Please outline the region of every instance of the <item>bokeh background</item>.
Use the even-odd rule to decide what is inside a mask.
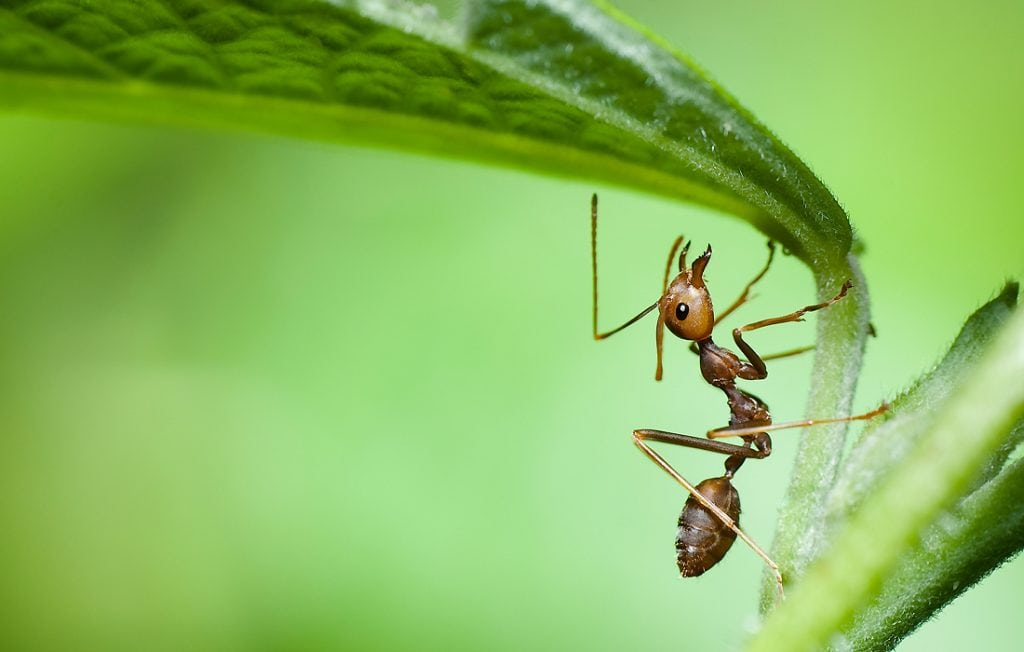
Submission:
[[[740,545],[713,572],[692,581],[676,577],[672,544],[682,492],[632,448],[628,433],[637,426],[698,433],[725,422],[725,402],[699,379],[695,360],[679,345],[668,349],[665,382],[654,383],[653,320],[599,344],[589,337],[588,196],[601,193],[601,322],[614,325],[656,298],[666,248],[678,232],[716,247],[708,278],[721,304],[733,296],[764,259],[763,236],[732,218],[632,192],[460,162],[244,134],[207,133],[1,115],[0,137],[0,649],[103,649],[729,650],[737,648],[755,624],[760,561]],[[1024,5],[1018,2],[963,3],[663,2],[631,0],[618,5],[688,53],[798,152],[840,197],[860,235],[879,337],[871,341],[856,408],[868,409],[935,362],[966,316],[1012,277],[1023,277]],[[1008,564],[908,639],[901,650],[1007,649],[1024,600],[1024,562]],[[770,461],[747,465],[738,479],[748,532],[768,543],[796,441],[781,433]],[[740,318],[751,320],[793,309],[813,298],[809,274],[796,260],[781,258]],[[773,364],[771,378],[756,388],[779,420],[802,417],[810,356]],[[668,452],[693,480],[718,473],[722,459],[694,451]],[[763,352],[812,341],[812,323],[754,337]]]

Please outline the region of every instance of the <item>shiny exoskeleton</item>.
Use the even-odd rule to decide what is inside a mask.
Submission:
[[[677,564],[681,575],[685,577],[699,576],[721,560],[736,539],[736,532],[726,526],[710,511],[704,507],[691,495],[687,499],[678,521],[678,528],[675,545],[677,552]],[[740,510],[739,495],[728,476],[705,479],[695,487],[698,492],[722,510],[738,525]]]
[[[720,321],[746,302],[751,289],[766,273],[774,257],[774,243],[768,241],[769,257],[763,268],[746,286],[742,293],[726,310],[716,317],[710,295],[704,280],[704,272],[713,254],[710,245],[688,268],[686,261],[689,243],[681,247],[684,238],[677,238],[670,251],[661,298],[618,328],[602,333],[597,330],[597,275],[596,250],[597,198],[595,194],[592,204],[593,334],[598,341],[620,331],[657,308],[656,345],[657,357],[656,380],[662,379],[662,350],[665,330],[691,343],[691,350],[699,355],[701,372],[705,381],[725,393],[730,412],[729,425],[708,432],[704,438],[652,429],[638,429],[633,432],[634,442],[647,456],[687,489],[689,496],[680,516],[676,540],[677,562],[681,574],[688,577],[702,574],[723,558],[738,535],[765,561],[773,573],[782,596],[782,576],[777,566],[763,550],[738,527],[740,508],[738,493],[731,480],[747,459],[763,459],[771,454],[771,440],[767,431],[872,418],[888,409],[886,403],[870,413],[846,417],[773,424],[767,405],[757,397],[737,387],[736,380],[760,380],[767,377],[766,360],[798,354],[813,347],[808,347],[762,357],[743,338],[743,333],[776,324],[801,321],[804,314],[826,308],[841,300],[851,288],[850,281],[845,282],[835,296],[824,302],[808,306],[782,316],[754,322],[732,330],[733,340],[745,359],[712,341],[712,332]],[[725,454],[725,473],[693,486],[648,445],[649,440]],[[721,437],[740,437],[742,444],[717,441]],[[670,280],[671,270],[678,251],[677,275]]]

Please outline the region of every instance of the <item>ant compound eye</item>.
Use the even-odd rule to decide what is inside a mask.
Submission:
[[[680,321],[685,320],[689,312],[689,306],[685,303],[679,303],[676,308],[675,315],[676,319]]]

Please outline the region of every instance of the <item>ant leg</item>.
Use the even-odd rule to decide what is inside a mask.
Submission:
[[[780,359],[788,357],[792,357],[816,349],[815,344],[806,346],[760,356],[761,360],[765,362],[772,360]],[[689,349],[691,353],[699,355],[699,347],[696,342],[691,342]]]
[[[716,326],[729,315],[749,300],[749,293],[753,286],[762,279],[768,270],[773,260],[775,251],[775,243],[769,239],[767,244],[769,251],[768,258],[764,266],[761,270],[746,286],[738,298],[724,311],[717,316],[714,323]]]
[[[780,359],[788,357],[792,357],[815,349],[816,345],[809,345],[766,355],[761,356],[762,361],[766,361]]]
[[[790,322],[802,321],[802,317],[807,313],[824,309],[834,304],[843,298],[853,285],[848,279],[842,286],[836,296],[822,303],[809,305],[786,315],[762,320],[748,324],[733,330],[734,341],[748,359],[751,367],[740,370],[739,377],[749,380],[759,380],[767,377],[767,370],[763,360],[752,347],[743,340],[742,333],[755,330],[772,325]]]
[[[715,439],[733,436],[750,436],[770,431],[807,427],[817,425],[848,422],[860,420],[868,420],[888,411],[890,405],[884,401],[878,408],[862,414],[830,419],[808,419],[789,422],[766,424],[762,421],[745,422],[708,431],[707,435],[708,439]]]
[[[745,542],[766,564],[774,576],[776,583],[779,601],[784,598],[783,580],[778,566],[758,544],[750,537],[720,508],[709,500],[681,475],[661,456],[646,444],[646,440],[655,441],[748,458],[766,458],[767,453],[743,446],[731,445],[695,437],[655,430],[640,429],[633,432],[634,443],[647,457],[667,473],[678,483],[703,507],[712,513],[724,524]]]
[[[653,441],[713,452],[729,456],[735,456],[760,459],[767,457],[770,451],[766,452],[752,448],[748,445],[738,445],[715,441],[709,439],[651,429],[636,429],[634,433],[634,440]]]

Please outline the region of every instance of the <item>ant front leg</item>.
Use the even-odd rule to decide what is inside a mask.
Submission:
[[[770,267],[774,257],[775,249],[775,244],[773,240],[768,240],[767,244],[769,252],[768,258],[763,267],[746,285],[740,295],[735,299],[731,305],[722,312],[716,315],[714,321],[714,326],[718,326],[724,319],[749,300],[750,292],[754,285],[760,281],[765,275]],[[697,342],[695,341],[690,343],[689,348],[690,352],[694,354],[699,354],[699,348]],[[797,354],[793,352],[786,352],[783,354],[778,354],[774,357],[784,357]],[[666,282],[668,275],[666,270]]]
[[[683,576],[699,575],[719,561],[724,556],[735,537],[739,536],[766,564],[775,578],[779,600],[784,598],[782,577],[778,566],[758,544],[738,526],[739,500],[731,481],[732,474],[746,458],[762,459],[770,454],[770,449],[752,448],[750,441],[742,446],[658,430],[640,429],[633,432],[634,443],[646,456],[686,489],[690,496],[680,518],[680,530],[677,540],[678,562]],[[726,462],[726,475],[706,480],[698,486],[706,487],[707,495],[682,476],[660,455],[648,445],[646,441],[654,441],[714,452],[730,456]],[[720,524],[711,530],[688,524],[690,520],[701,521],[701,515],[692,513],[700,510],[691,508],[691,500],[714,516]],[[693,542],[691,532],[696,532],[698,538],[710,538],[712,543]],[[723,527],[731,533],[731,537],[723,537],[715,531]],[[733,512],[734,516],[726,513],[726,508]],[[729,539],[723,543],[722,538]],[[682,544],[686,549],[680,550]]]
[[[817,304],[810,305],[788,314],[751,323],[733,330],[734,341],[747,358],[751,366],[740,371],[739,377],[749,380],[759,380],[767,377],[767,369],[765,365],[765,359],[758,355],[751,346],[743,340],[742,333],[777,324],[800,321],[806,313],[821,310],[830,306],[844,298],[852,285],[848,279],[842,286],[838,294],[827,301]]]
[[[760,355],[762,362],[796,356],[813,350],[817,347],[814,345],[809,345],[764,355]],[[691,353],[698,355],[700,354],[699,346],[696,342],[692,342],[688,348]]]
[[[767,243],[769,251],[768,257],[762,269],[749,281],[740,294],[728,308],[716,315],[714,322],[716,327],[727,317],[740,307],[750,300],[750,293],[753,287],[765,276],[773,261],[775,252],[775,242],[769,239]],[[760,356],[761,360],[765,361],[795,356],[813,350],[815,345],[811,345]],[[699,347],[697,342],[691,342],[689,349],[692,354],[699,354]]]
[[[760,281],[765,275],[770,267],[774,257],[775,249],[775,244],[773,240],[768,240],[767,244],[769,251],[768,257],[763,267],[747,284],[737,299],[727,308],[722,312],[716,316],[715,321],[716,326],[729,315],[749,300],[749,294],[754,285]]]

